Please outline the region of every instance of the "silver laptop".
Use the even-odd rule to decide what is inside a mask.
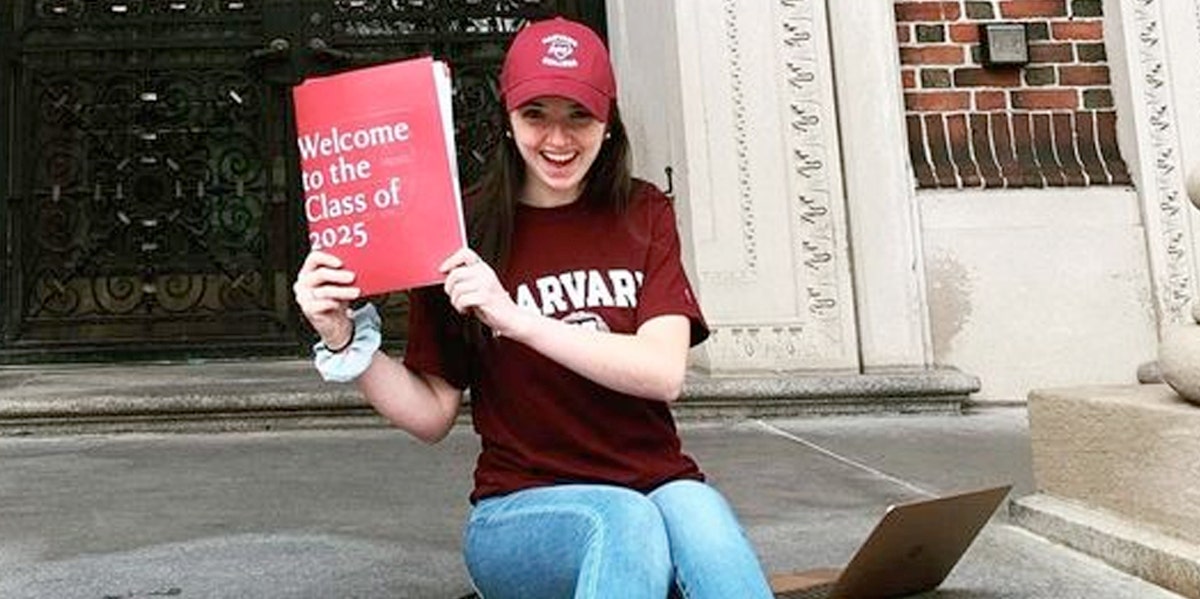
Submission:
[[[771,587],[778,599],[868,599],[901,597],[934,589],[943,582],[1011,489],[1011,484],[890,506],[880,521],[844,568],[827,568],[771,575]]]

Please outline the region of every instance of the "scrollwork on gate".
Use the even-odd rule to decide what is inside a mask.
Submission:
[[[580,5],[579,0],[302,0],[272,3],[265,0],[24,0],[16,26],[17,100],[12,149],[15,199],[6,206],[16,251],[6,280],[16,283],[18,301],[8,307],[7,339],[25,344],[170,345],[190,349],[204,344],[273,343],[294,349],[303,335],[290,298],[290,283],[305,248],[290,127],[290,85],[304,76],[420,54],[436,54],[452,63],[460,173],[465,182],[475,181],[500,135],[496,75],[509,37],[528,20]]]

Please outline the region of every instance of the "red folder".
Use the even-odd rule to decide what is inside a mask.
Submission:
[[[445,279],[436,268],[456,250],[466,245],[453,135],[449,71],[443,63],[424,57],[309,79],[292,88],[304,192],[304,206],[311,248],[336,255],[356,274],[356,283],[365,296],[439,283]]]

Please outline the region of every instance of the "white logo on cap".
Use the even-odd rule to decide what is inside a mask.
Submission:
[[[542,43],[546,46],[546,53],[541,62],[548,66],[564,68],[574,68],[578,66],[578,62],[573,55],[578,43],[574,38],[563,34],[554,34],[541,39]]]

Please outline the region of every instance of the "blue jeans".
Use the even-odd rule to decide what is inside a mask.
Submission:
[[[529,489],[482,500],[472,510],[464,531],[464,557],[473,582],[483,599],[599,599],[665,599],[672,588],[686,599],[751,599],[772,597],[760,564],[727,502],[714,488],[696,481],[684,480],[667,483],[647,495],[614,485],[569,484]]]

